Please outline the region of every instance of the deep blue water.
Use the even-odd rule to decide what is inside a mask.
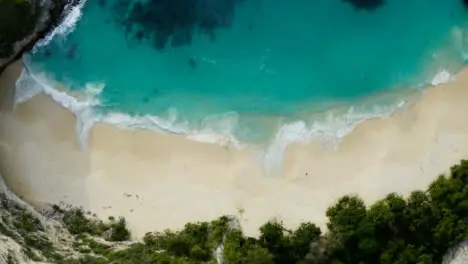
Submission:
[[[342,0],[186,0],[156,1],[154,5],[133,5],[142,1],[104,0],[89,0],[83,10],[83,15],[73,32],[66,36],[56,36],[50,44],[40,48],[26,60],[33,72],[43,72],[75,92],[86,92],[86,84],[106,84],[99,95],[100,105],[95,108],[96,115],[117,112],[133,115],[149,115],[168,119],[171,124],[190,130],[200,130],[209,126],[217,132],[229,131],[244,141],[261,141],[271,138],[282,122],[304,119],[309,124],[315,120],[304,118],[308,113],[355,102],[388,91],[399,89],[412,89],[428,81],[440,69],[456,72],[463,64],[462,44],[454,31],[462,32],[468,19],[467,12],[460,0],[385,0],[382,5],[371,10],[361,10]]]

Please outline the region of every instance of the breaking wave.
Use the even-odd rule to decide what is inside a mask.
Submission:
[[[86,147],[90,130],[95,122],[100,122],[112,125],[121,129],[130,130],[146,129],[163,133],[179,135],[191,140],[210,143],[220,144],[224,146],[232,145],[238,148],[242,148],[252,143],[239,133],[244,125],[244,120],[249,117],[233,112],[205,117],[199,126],[195,127],[187,122],[180,119],[176,109],[172,109],[167,116],[149,115],[133,115],[122,112],[103,110],[100,94],[107,84],[103,82],[87,83],[83,92],[73,93],[68,89],[60,89],[67,83],[60,83],[43,71],[34,70],[28,65],[28,61],[25,57],[23,72],[17,82],[16,102],[21,103],[31,98],[36,94],[42,92],[48,95],[59,104],[73,112],[77,116],[76,133],[82,147]],[[407,94],[414,94],[414,90],[408,89],[405,94],[400,90],[362,100],[337,104],[325,111],[318,112],[311,110],[289,119],[281,116],[257,116],[255,121],[269,119],[268,138],[262,142],[254,142],[260,146],[259,157],[266,168],[272,173],[281,162],[282,156],[288,145],[294,142],[307,142],[319,139],[334,147],[360,123],[371,118],[384,118],[406,105],[413,98]],[[72,32],[81,17],[86,0],[83,0],[67,5],[65,15],[60,25],[36,45],[35,49],[46,46],[57,36],[63,38]],[[421,81],[416,81],[421,87],[429,85],[439,85],[453,80],[452,73],[459,69],[457,65],[453,67],[433,69],[425,72],[430,78],[425,78]],[[460,51],[464,55],[466,37],[465,30],[457,28],[452,33],[452,38],[449,42],[452,47],[446,50],[456,50],[456,57]],[[447,55],[434,54],[434,57]],[[445,58],[439,61],[452,61]],[[436,62],[440,59],[434,59],[431,63]]]
[[[230,113],[219,117],[207,117],[212,120],[206,126],[199,130],[192,129],[186,124],[177,122],[176,112],[172,118],[164,118],[148,115],[132,115],[116,112],[103,113],[95,110],[101,105],[99,95],[106,84],[101,83],[87,84],[84,94],[74,95],[61,89],[56,88],[61,86],[54,82],[44,74],[32,73],[26,64],[17,84],[16,101],[18,103],[26,101],[38,93],[43,92],[49,96],[60,105],[74,113],[77,118],[76,133],[83,148],[87,146],[88,134],[94,123],[99,122],[118,127],[119,129],[132,130],[144,129],[164,133],[179,135],[191,140],[210,143],[220,144],[224,146],[232,145],[238,148],[244,148],[249,142],[241,142],[235,134],[235,128],[242,117],[234,113]],[[281,162],[283,154],[289,144],[296,142],[308,142],[319,139],[334,147],[360,123],[371,118],[385,118],[411,101],[411,96],[399,93],[373,98],[367,102],[358,102],[347,107],[336,108],[320,113],[313,113],[298,120],[287,121],[277,116],[274,136],[261,146],[259,153],[259,158],[270,175],[275,171]],[[433,77],[429,79],[428,83],[435,85],[443,84],[454,79],[448,71],[442,70]],[[220,129],[212,126],[223,126],[224,130],[220,133]]]
[[[71,33],[74,29],[77,23],[80,19],[82,15],[82,10],[87,0],[81,0],[77,1],[70,1],[66,5],[64,9],[62,16],[63,18],[61,23],[55,28],[46,36],[41,40],[37,42],[33,50],[33,52],[39,48],[48,45],[56,35],[65,36]]]

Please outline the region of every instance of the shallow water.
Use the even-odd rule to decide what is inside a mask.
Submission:
[[[341,0],[294,1],[274,0],[221,0],[175,1],[180,5],[187,2],[198,2],[199,13],[194,14],[194,21],[209,13],[208,18],[216,17],[222,24],[208,24],[213,27],[208,30],[201,24],[192,24],[190,9],[180,11],[169,5],[162,12],[173,11],[173,17],[161,17],[161,29],[153,35],[159,7],[140,6],[139,17],[145,17],[144,24],[135,24],[135,14],[130,12],[137,1],[102,0],[88,2],[82,11],[83,15],[70,35],[56,35],[49,44],[41,47],[25,61],[32,73],[38,75],[42,73],[76,93],[94,93],[99,101],[92,114],[113,123],[123,122],[130,123],[131,116],[141,117],[132,119],[138,126],[155,125],[171,131],[193,134],[209,131],[213,133],[233,135],[242,142],[263,142],[283,136],[286,129],[289,142],[296,137],[312,137],[310,131],[316,130],[323,134],[344,131],[340,127],[376,115],[389,112],[401,105],[400,98],[392,96],[390,100],[371,101],[368,97],[398,89],[412,89],[428,83],[436,73],[442,70],[454,73],[463,65],[463,30],[468,19],[467,12],[460,0],[385,0],[383,5],[371,10],[360,10]],[[337,123],[330,122],[330,117],[319,125],[311,114],[344,104],[354,108],[342,112],[346,121],[335,116]],[[164,46],[159,36],[170,34]],[[142,116],[152,116],[151,120],[141,121]],[[185,19],[176,21],[178,15]],[[359,103],[366,97],[366,104]]]

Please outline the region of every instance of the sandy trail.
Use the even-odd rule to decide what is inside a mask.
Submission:
[[[365,121],[346,137],[336,150],[326,148],[319,142],[289,145],[279,170],[283,177],[273,178],[265,175],[252,147],[241,149],[191,141],[180,137],[147,131],[132,132],[120,130],[104,124],[96,124],[91,131],[88,150],[81,150],[75,135],[75,116],[43,94],[38,95],[26,102],[18,105],[8,115],[4,109],[0,122],[0,170],[11,189],[28,201],[37,205],[63,202],[81,206],[103,217],[110,215],[126,217],[136,238],[148,231],[182,227],[186,222],[212,219],[224,214],[239,215],[244,231],[249,235],[256,235],[258,226],[273,217],[281,217],[287,226],[293,227],[303,220],[309,220],[323,226],[326,222],[325,211],[338,197],[350,193],[359,193],[369,204],[391,192],[408,193],[415,189],[424,188],[438,175],[463,158],[468,158],[468,102],[468,69],[458,74],[456,82],[428,89],[417,102],[387,118]],[[10,70],[0,80],[1,104],[11,106],[11,83],[18,74],[17,70]]]

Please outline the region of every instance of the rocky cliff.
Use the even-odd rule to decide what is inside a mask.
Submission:
[[[81,1],[78,0],[0,0],[0,73],[12,62],[20,58],[24,52],[30,50],[39,41],[46,36],[56,27],[57,27],[71,9]]]

